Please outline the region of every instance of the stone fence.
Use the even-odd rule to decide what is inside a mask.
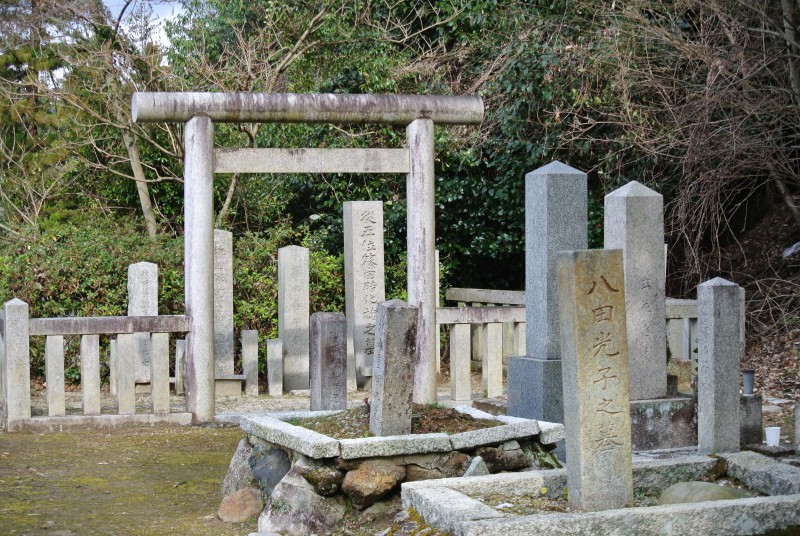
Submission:
[[[450,325],[451,397],[453,401],[464,404],[471,398],[469,376],[470,370],[482,370],[483,389],[487,397],[499,396],[502,392],[502,368],[510,355],[525,355],[525,291],[459,288],[450,288],[445,290],[445,300],[458,303],[458,308],[437,308],[437,325]],[[696,377],[697,317],[697,300],[666,298],[666,315],[667,341],[672,359],[692,361],[692,375]]]
[[[192,422],[192,414],[187,412],[171,413],[169,391],[169,334],[190,332],[192,322],[188,316],[156,316],[29,318],[29,305],[17,298],[5,303],[0,316],[0,367],[2,403],[2,420],[6,431],[33,430],[60,430],[74,426],[112,427],[128,423],[151,424],[159,423],[188,424]],[[81,336],[80,351],[82,415],[67,415],[65,407],[64,356],[64,336]],[[47,416],[32,416],[30,384],[30,337],[46,336],[45,347],[46,386],[47,392]],[[137,333],[149,335],[151,340],[150,364],[152,397],[149,412],[137,414],[136,410],[134,337]],[[101,336],[116,336],[116,358],[114,380],[114,390],[117,404],[116,413],[102,413],[99,340]]]

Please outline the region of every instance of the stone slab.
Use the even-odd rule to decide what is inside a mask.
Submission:
[[[215,381],[215,396],[219,397],[236,396],[241,396],[242,392],[242,379],[221,379],[217,378]]]
[[[278,418],[267,416],[249,416],[241,419],[240,426],[245,432],[262,440],[292,449],[315,459],[337,457],[340,453],[339,441],[319,433],[284,422]]]
[[[281,396],[283,393],[283,357],[282,342],[278,339],[271,339],[266,342],[267,364],[267,373],[268,395],[272,397]]]
[[[719,454],[727,463],[727,469],[728,475],[739,479],[749,487],[762,493],[769,495],[800,494],[800,468],[787,464],[781,463],[772,458],[751,451],[742,451],[740,452]]]
[[[662,399],[631,401],[630,406],[632,447],[634,451],[644,451],[685,447],[697,445],[697,434],[694,399],[687,397],[675,397]]]
[[[64,370],[64,337],[59,335],[57,336],[47,336],[45,346],[46,387],[47,393],[48,416],[53,417],[61,416],[65,415],[65,393]]]
[[[760,444],[762,440],[763,421],[762,406],[763,401],[761,395],[756,394],[752,395],[740,395],[740,446],[755,444]]]
[[[245,378],[245,393],[249,396],[258,396],[258,334],[257,330],[241,330],[242,359],[242,365]]]
[[[56,417],[33,417],[29,419],[21,419],[9,420],[8,432],[61,432],[76,429],[89,428],[106,429],[119,428],[128,426],[161,425],[187,426],[192,424],[192,413],[179,412],[181,413],[156,414],[117,415],[107,414],[93,416],[71,415]]]
[[[373,457],[383,457],[410,454],[437,452],[446,452],[451,450],[451,443],[448,435],[443,433],[435,433],[431,434],[418,434],[403,436],[394,436],[348,439],[341,440],[341,458],[346,459],[353,459]]]
[[[158,267],[155,263],[143,262],[129,265],[128,270],[127,288],[128,292],[128,316],[158,316]],[[134,350],[136,371],[135,375],[137,383],[150,383],[150,339],[148,333],[136,333],[134,339]]]
[[[310,391],[310,411],[347,409],[347,325],[344,313],[318,312],[312,314],[310,320],[310,367],[309,371]]]

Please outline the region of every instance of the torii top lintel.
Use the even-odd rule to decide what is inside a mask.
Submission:
[[[216,122],[330,123],[375,123],[399,125],[407,125],[417,119],[427,118],[439,125],[463,125],[478,124],[483,120],[484,110],[482,98],[475,96],[395,95],[381,94],[308,94],[173,92],[137,92],[132,95],[132,117],[134,122],[184,122],[198,115],[207,116]]]

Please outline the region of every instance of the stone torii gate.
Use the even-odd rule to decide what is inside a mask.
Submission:
[[[482,122],[484,109],[481,97],[353,94],[181,93],[134,93],[132,100],[133,122],[184,122],[185,298],[187,314],[192,318],[192,329],[186,337],[186,386],[187,408],[198,422],[212,420],[215,414],[215,394],[213,254],[213,173],[245,172],[250,173],[407,173],[407,196],[408,302],[420,308],[414,383],[414,402],[436,403],[436,294],[434,188],[434,125],[473,125]],[[362,123],[406,125],[406,149],[213,149],[214,122],[334,123]]]

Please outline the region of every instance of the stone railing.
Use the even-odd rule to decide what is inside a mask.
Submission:
[[[169,391],[169,333],[187,333],[191,328],[191,319],[186,316],[158,316],[29,318],[28,304],[15,298],[6,303],[0,316],[0,374],[2,378],[2,420],[7,431],[26,430],[59,430],[74,426],[112,427],[129,423],[153,424],[157,423],[190,424],[193,414],[186,412],[171,413]],[[80,336],[82,415],[67,415],[65,405],[64,370],[64,336]],[[152,344],[150,368],[152,401],[149,413],[136,413],[134,346],[135,333],[150,333]],[[30,381],[30,337],[44,336],[47,401],[47,416],[32,416]],[[117,403],[116,414],[102,413],[99,337],[116,335],[115,393]]]
[[[667,341],[672,359],[692,361],[692,375],[696,375],[697,347],[697,300],[666,298]]]
[[[484,394],[489,397],[502,395],[503,375],[503,358],[506,351],[511,355],[525,355],[525,307],[497,306],[474,307],[437,308],[436,319],[438,325],[450,325],[450,358],[451,402],[458,404],[470,404],[472,396],[470,383],[471,361],[474,349],[481,360],[481,366]],[[505,331],[510,331],[510,339],[507,344],[504,335]]]

